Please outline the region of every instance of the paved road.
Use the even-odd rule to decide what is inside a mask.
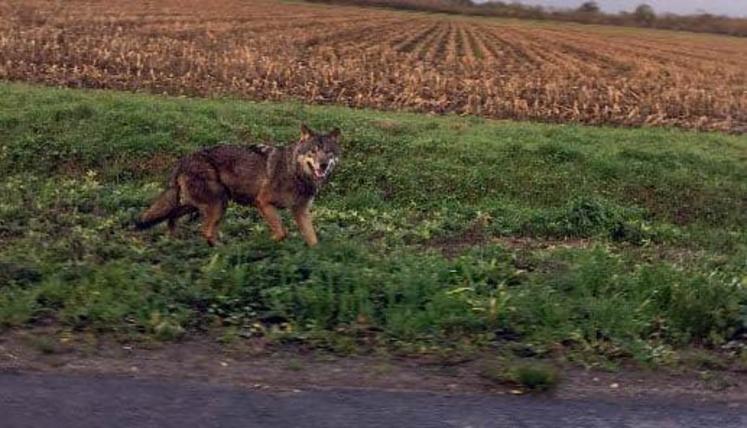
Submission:
[[[686,403],[664,405],[656,402],[613,404],[606,402],[554,400],[530,397],[478,396],[451,396],[427,393],[335,390],[274,393],[192,383],[149,381],[112,377],[82,377],[47,375],[0,374],[0,428],[126,427],[131,428],[164,427],[348,427],[355,428],[378,427],[575,427],[658,427],[747,427],[747,411],[722,407],[692,407]]]

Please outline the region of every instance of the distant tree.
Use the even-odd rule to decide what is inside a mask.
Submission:
[[[588,1],[581,4],[581,5],[578,9],[579,12],[591,14],[596,14],[601,12],[600,8],[598,4],[594,1]]]
[[[635,9],[634,16],[637,21],[648,24],[652,23],[656,18],[656,14],[654,10],[650,5],[646,4],[641,4]]]

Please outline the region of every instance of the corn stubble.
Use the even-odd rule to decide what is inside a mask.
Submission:
[[[635,126],[648,125],[676,126],[704,130],[747,131],[747,39],[680,33],[520,21],[454,18],[347,7],[326,7],[262,0],[71,1],[65,2],[34,0],[8,2],[0,0],[0,78],[58,85],[199,95],[229,95],[258,100],[298,99],[305,102],[439,113],[472,114],[495,118]]]

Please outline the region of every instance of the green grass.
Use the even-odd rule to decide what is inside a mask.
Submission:
[[[442,117],[272,103],[182,99],[109,92],[67,90],[2,83],[0,95],[0,323],[4,328],[53,321],[69,329],[152,336],[166,341],[213,329],[249,330],[283,340],[300,340],[348,352],[360,346],[490,348],[512,339],[541,350],[561,346],[570,354],[660,362],[684,345],[719,345],[747,326],[747,138],[661,129],[620,129],[500,122],[467,117]],[[181,239],[170,239],[161,227],[145,233],[132,232],[131,221],[161,189],[172,161],[196,148],[225,141],[294,140],[302,120],[323,131],[338,125],[344,132],[344,155],[336,176],[319,197],[314,209],[321,246],[308,250],[295,230],[286,242],[275,244],[253,209],[231,206],[222,228],[223,245],[212,250],[200,239],[195,222],[182,224]]]
[[[529,360],[520,361],[506,360],[499,360],[485,363],[480,372],[480,376],[493,382],[500,384],[505,384],[514,385],[526,391],[539,392],[547,391],[556,387],[560,381],[560,375],[557,369],[551,365],[541,362]]]

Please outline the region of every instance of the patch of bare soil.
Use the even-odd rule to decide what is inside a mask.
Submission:
[[[453,234],[434,238],[426,243],[427,247],[439,250],[445,257],[452,258],[457,257],[468,249],[490,244],[497,244],[511,250],[547,250],[577,248],[586,248],[592,246],[592,241],[588,239],[578,239],[570,238],[562,239],[542,238],[523,236],[493,236],[487,231],[488,218],[479,218],[464,230]]]
[[[498,244],[510,249],[521,250],[548,250],[559,249],[586,248],[592,245],[592,241],[589,239],[569,238],[565,239],[542,239],[530,237],[520,237],[509,236],[505,237],[499,237],[493,238],[491,242]]]
[[[601,242],[586,238],[555,238],[520,236],[491,236],[480,222],[475,222],[468,228],[461,232],[446,236],[432,239],[426,244],[427,247],[436,249],[448,258],[455,258],[470,249],[490,244],[497,244],[508,250],[516,252],[551,251],[573,249],[587,249]],[[621,251],[627,248],[634,248],[643,260],[650,261],[665,261],[682,264],[686,264],[701,259],[707,255],[704,251],[687,248],[664,245],[649,245],[644,247],[626,243],[611,243],[613,248]]]
[[[464,232],[464,233],[454,236],[432,239],[426,246],[439,250],[446,258],[452,259],[462,254],[468,249],[478,247],[488,242],[483,235],[473,232]]]
[[[285,390],[337,388],[371,389],[472,394],[521,394],[514,386],[498,384],[480,375],[487,361],[494,361],[490,355],[440,362],[432,359],[395,357],[390,355],[342,356],[295,347],[271,345],[261,339],[243,339],[225,345],[210,337],[200,337],[177,343],[143,343],[123,344],[110,338],[89,335],[69,336],[42,331],[9,331],[0,336],[0,372],[47,372],[60,374],[117,375],[139,378],[168,378],[237,386],[254,389]],[[747,407],[747,373],[729,369],[700,371],[648,370],[626,368],[615,372],[561,365],[561,385],[548,394],[561,399],[593,398],[598,399],[639,399],[648,397],[676,401],[724,402],[731,407]]]
[[[486,221],[479,219],[473,223],[463,231],[451,235],[434,238],[425,244],[427,247],[437,249],[447,258],[453,258],[458,256],[463,253],[468,249],[484,245],[490,241],[489,236],[486,230]]]

